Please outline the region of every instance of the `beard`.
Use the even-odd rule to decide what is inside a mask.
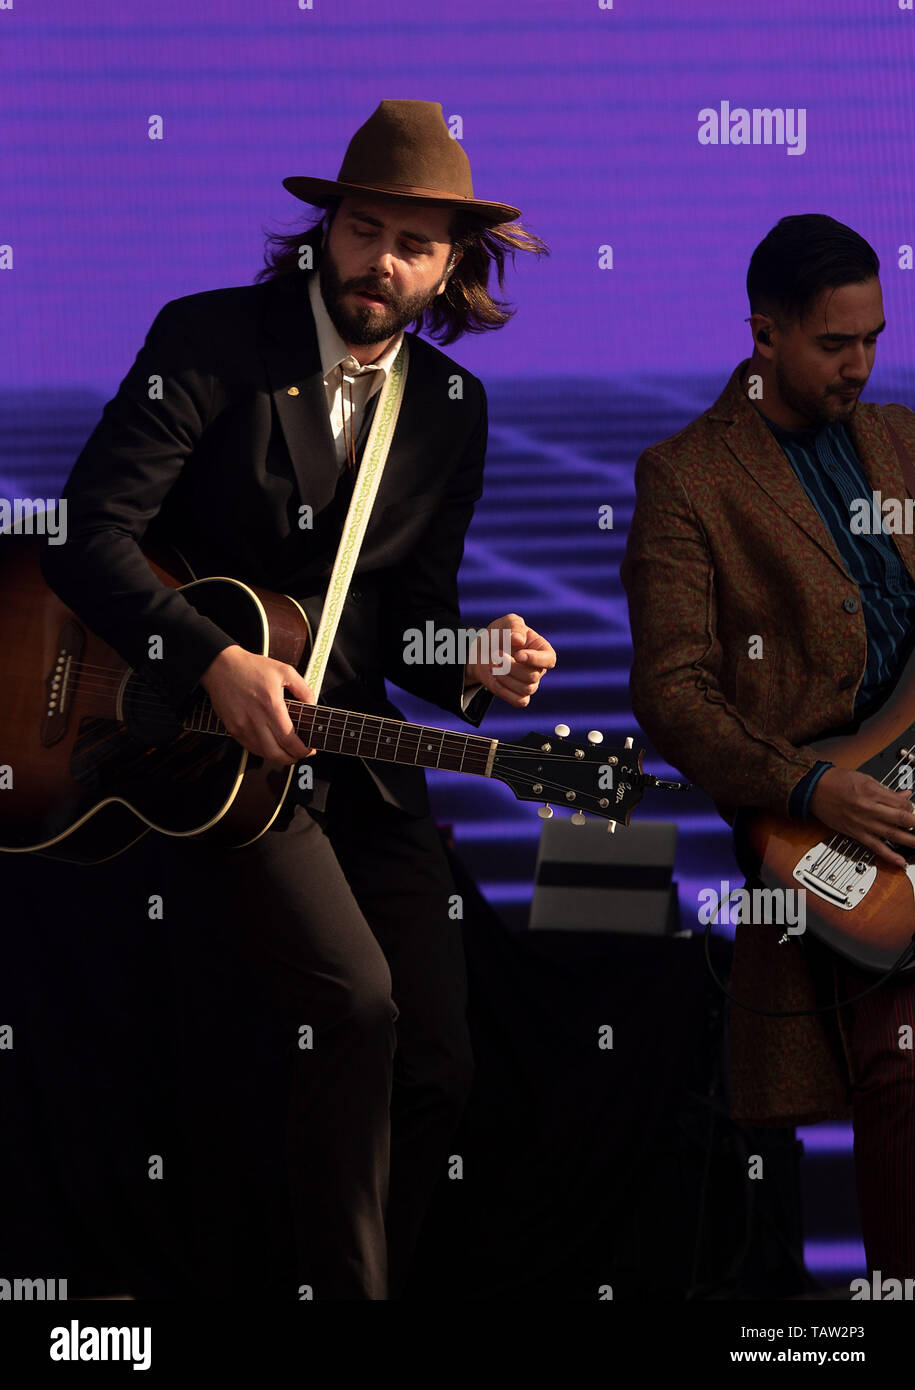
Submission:
[[[331,321],[345,343],[362,346],[383,342],[393,337],[421,314],[433,301],[437,289],[399,297],[389,286],[370,277],[364,277],[342,281],[335,264],[325,248],[319,268],[319,281],[323,299]],[[362,290],[384,301],[384,308],[359,303],[351,304],[344,302],[344,296],[353,290]]]
[[[849,389],[849,383],[839,383],[818,394],[801,390],[794,385],[782,365],[776,362],[774,370],[775,381],[782,401],[803,418],[809,428],[820,428],[839,420],[850,420],[857,406],[858,397],[844,401],[838,393]],[[866,383],[853,383],[860,393]]]

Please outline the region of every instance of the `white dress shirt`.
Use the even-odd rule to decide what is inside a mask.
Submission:
[[[346,466],[346,450],[344,432],[344,408],[346,412],[346,430],[352,439],[357,438],[368,400],[379,391],[395,359],[403,338],[403,331],[399,332],[385,351],[375,361],[364,366],[353,357],[330,318],[321,293],[318,271],[309,274],[308,290],[315,321],[328,410],[338,463]],[[465,685],[461,703],[465,711],[474,696],[482,687],[478,684]],[[352,422],[349,413],[350,388],[348,385],[345,400],[339,366],[348,377],[352,377]]]
[[[338,463],[345,466],[344,408],[346,412],[346,433],[353,439],[357,438],[367,403],[380,389],[395,359],[403,338],[403,331],[399,332],[385,351],[374,361],[364,366],[353,357],[331,320],[321,294],[318,271],[313,271],[309,276],[308,290],[315,321],[328,410]],[[347,387],[344,398],[343,384],[338,367],[349,377],[356,378]],[[350,389],[353,409],[350,420]]]

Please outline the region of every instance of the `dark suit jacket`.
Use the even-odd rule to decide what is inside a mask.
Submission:
[[[141,539],[178,546],[198,576],[225,575],[296,597],[316,628],[348,501],[349,485],[336,460],[325,398],[315,324],[303,275],[205,292],[170,301],[158,314],[131,368],[80,455],[66,485],[68,541],[44,550],[43,571],[48,583],[82,620],[170,700],[180,703],[230,637],[153,576],[138,546]],[[462,713],[463,667],[404,663],[404,632],[429,620],[444,630],[460,626],[456,580],[466,532],[481,489],[487,433],[486,397],[480,381],[422,339],[411,334],[409,372],[396,430],[321,693],[322,703],[397,716],[385,695],[384,678],[477,726],[492,697],[482,691]],[[423,770],[373,762],[367,765],[384,798],[417,815],[428,809]],[[164,659],[151,660],[147,645],[151,633],[163,637]],[[150,398],[150,379],[161,378],[161,399]],[[312,507],[313,528],[301,529],[304,506]],[[316,773],[341,762],[320,754]],[[321,778],[315,804],[322,804],[327,782]]]
[[[763,807],[787,816],[790,791],[818,759],[808,741],[853,721],[855,694],[866,668],[867,636],[858,593],[827,528],[774,437],[739,385],[745,362],[736,369],[719,400],[685,429],[642,453],[636,471],[637,500],[621,574],[628,593],[634,645],[631,691],[634,714],[661,754],[707,792],[730,823],[739,807]],[[848,1079],[835,1032],[821,1016],[771,1020],[734,1008],[731,1027],[731,1064],[734,1114],[758,1122],[798,1123],[847,1114]],[[775,946],[780,928],[738,926],[731,990],[739,998],[768,1011],[814,1007],[816,983],[802,950]],[[903,442],[915,456],[915,414],[903,406],[860,403],[851,419],[850,434],[871,488],[887,497],[907,497],[902,471],[883,417],[889,417]],[[915,580],[915,536],[893,536],[908,574]],[[763,659],[750,659],[750,638],[763,638]]]

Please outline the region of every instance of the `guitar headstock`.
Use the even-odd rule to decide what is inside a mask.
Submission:
[[[491,775],[506,783],[520,800],[542,803],[540,816],[552,816],[552,806],[561,806],[573,812],[573,822],[584,823],[584,813],[591,813],[608,821],[611,833],[618,821],[628,826],[632,811],[641,799],[646,782],[656,783],[642,772],[641,761],[644,750],[633,748],[633,738],[627,738],[623,747],[603,746],[603,735],[593,730],[583,740],[571,739],[568,726],[559,724],[552,735],[529,734],[519,742],[500,741],[496,748]]]

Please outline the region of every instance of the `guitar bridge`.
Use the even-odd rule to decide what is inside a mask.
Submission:
[[[75,620],[71,619],[65,623],[61,632],[54,664],[47,676],[45,684],[45,704],[42,717],[40,737],[43,747],[51,747],[63,737],[69,725],[70,709],[70,698],[77,681],[75,666],[82,658],[86,641],[85,632]]]
[[[857,856],[843,853],[821,842],[810,849],[794,868],[793,878],[806,889],[837,908],[848,911],[858,906],[876,879],[877,867],[875,863],[866,863]]]

